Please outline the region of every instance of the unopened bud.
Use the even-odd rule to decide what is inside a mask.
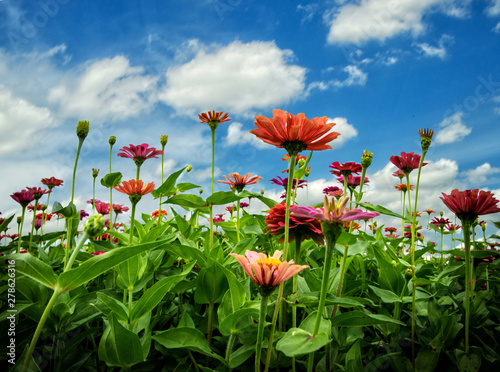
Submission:
[[[96,178],[98,175],[100,170],[98,169],[96,169],[92,168],[92,174],[93,178]]]
[[[90,237],[92,237],[98,235],[102,232],[105,225],[105,221],[102,215],[100,214],[96,214],[98,215],[93,215],[88,218],[84,225],[83,230],[88,233]]]
[[[305,164],[306,163],[304,159],[300,158],[302,159],[299,159],[297,164],[299,168],[302,168]]]
[[[366,150],[364,150],[362,154],[361,163],[361,164],[364,168],[368,168],[371,164],[372,162],[373,154]]]
[[[189,164],[186,168],[186,172],[190,172],[191,171],[193,167],[190,165]]]
[[[116,137],[114,136],[110,136],[108,142],[112,147],[116,142]]]
[[[160,140],[160,144],[161,142],[162,147],[165,147],[168,142],[168,135],[161,135]]]
[[[203,189],[200,188],[199,193],[202,194],[203,193]]]
[[[419,129],[418,131],[421,137],[421,146],[423,151],[428,151],[426,150],[430,147],[432,139],[434,132],[433,130],[427,128],[425,129]]]
[[[89,130],[89,122],[87,121],[79,121],[77,125],[76,133],[77,133],[78,138],[82,140],[85,139],[88,134]]]
[[[262,188],[261,191],[261,195],[264,195],[264,188]]]

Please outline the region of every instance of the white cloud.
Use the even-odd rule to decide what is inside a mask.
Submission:
[[[333,82],[333,85],[339,87],[358,85],[362,86],[366,84],[367,78],[367,74],[354,65],[348,65],[342,70],[347,73],[348,73],[348,77],[342,81],[337,80]]]
[[[336,117],[333,119],[329,119],[328,122],[329,123],[333,122],[337,124],[330,130],[342,134],[336,138],[336,139],[329,143],[334,149],[339,148],[346,142],[350,139],[356,137],[358,134],[358,132],[354,126],[348,123],[346,118],[340,117]]]
[[[496,26],[491,30],[497,33],[500,33],[500,22],[496,24]]]
[[[500,173],[500,168],[492,167],[489,163],[485,163],[473,169],[468,171],[463,172],[466,177],[471,184],[475,184],[482,183],[486,182],[491,175],[496,173]]]
[[[206,168],[202,169],[198,169],[194,166],[193,169],[190,173],[190,178],[194,179],[197,182],[202,182],[207,180],[211,180],[212,172],[211,174],[212,170],[211,167]],[[220,168],[216,167],[215,166],[214,173],[214,178],[218,179],[217,178],[221,173],[221,172]],[[217,181],[216,179],[215,182]]]
[[[51,112],[48,108],[36,106],[24,99],[14,95],[11,91],[2,85],[0,85],[0,137],[1,139],[0,154],[17,153],[27,149],[36,147],[36,140],[47,129],[55,126],[56,123]]]
[[[228,127],[227,135],[225,139],[227,146],[231,146],[240,145],[244,143],[250,143],[255,146],[259,148],[269,148],[270,145],[260,140],[254,135],[247,130],[242,130],[243,124],[236,122],[232,122]]]
[[[221,102],[224,106],[224,111],[241,114],[253,108],[266,108],[286,103],[303,93],[306,69],[300,66],[289,64],[293,57],[293,51],[279,49],[274,42],[259,42],[243,43],[236,41],[224,47],[213,47],[209,53],[202,48],[192,60],[184,64],[171,67],[166,71],[166,86],[160,95],[160,99],[180,112],[192,111],[196,110],[203,111],[220,108]]]
[[[350,3],[340,7],[335,14],[331,23],[327,41],[331,43],[340,42],[360,43],[372,39],[383,41],[386,39],[402,33],[410,32],[414,35],[419,35],[425,30],[425,26],[422,22],[422,16],[435,5],[444,0],[402,0],[398,1],[388,0],[363,0],[359,3],[355,4]]]
[[[489,16],[496,16],[500,15],[500,0],[491,0],[490,6],[488,7],[486,11]]]
[[[453,42],[453,37],[449,35],[444,34],[440,39],[437,46],[433,46],[427,43],[419,43],[415,44],[420,50],[424,56],[431,57],[436,57],[444,60],[447,54],[446,44]]]
[[[317,4],[309,4],[305,5],[299,4],[297,7],[297,12],[302,11],[300,12],[304,12],[304,15],[300,23],[304,23],[312,20],[314,16],[317,12],[319,9],[319,5]]]
[[[444,119],[439,125],[442,129],[436,132],[434,144],[447,144],[459,141],[469,134],[471,133],[472,129],[468,127],[463,124],[462,120],[463,112],[458,112]]]
[[[50,103],[60,106],[60,113],[67,117],[73,117],[93,119],[108,119],[115,120],[124,119],[135,116],[144,110],[150,109],[156,100],[155,95],[157,78],[149,75],[145,75],[143,67],[132,67],[125,56],[117,56],[113,58],[107,58],[85,65],[82,71],[67,74],[63,82],[49,91],[48,98]]]

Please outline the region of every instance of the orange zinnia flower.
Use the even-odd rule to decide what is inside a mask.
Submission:
[[[304,150],[317,151],[324,150],[333,148],[327,144],[337,138],[340,133],[330,131],[336,123],[327,123],[328,118],[326,116],[313,118],[309,120],[302,112],[296,116],[281,110],[274,109],[272,118],[267,118],[263,116],[256,116],[254,125],[258,128],[249,131],[263,141],[280,148],[285,148],[289,154],[298,153]]]
[[[402,184],[394,186],[398,191],[402,191],[405,192],[409,189],[408,188],[407,184]],[[409,188],[412,192],[413,190],[413,186],[415,185],[409,185]]]
[[[123,181],[121,185],[114,187],[116,190],[128,195],[144,195],[150,193],[154,190],[155,186],[154,182],[148,183],[145,187],[142,180],[132,179],[128,181]]]
[[[213,110],[206,113],[203,113],[199,114],[199,118],[201,121],[201,123],[207,123],[212,129],[216,129],[219,123],[232,120],[228,118],[228,113],[223,114],[223,112],[215,112],[215,110]]]
[[[229,174],[229,177],[225,175],[221,175],[228,180],[220,180],[216,182],[220,183],[224,183],[230,186],[231,190],[235,189],[240,192],[248,185],[252,184],[256,184],[258,180],[263,178],[259,176],[252,176],[251,177],[252,173],[248,173],[243,176],[236,172]]]

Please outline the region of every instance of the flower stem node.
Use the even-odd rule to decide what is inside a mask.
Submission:
[[[93,237],[98,235],[102,232],[105,225],[105,220],[101,214],[97,214],[89,217],[85,223],[83,228],[84,232],[88,233],[90,237]]]
[[[76,131],[78,138],[82,140],[85,139],[88,134],[89,130],[89,121],[78,121]]]

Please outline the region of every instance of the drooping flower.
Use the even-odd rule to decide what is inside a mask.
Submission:
[[[129,210],[130,209],[126,206],[118,204],[113,204],[113,212],[117,214],[121,214]]]
[[[269,180],[274,184],[281,186],[285,188],[285,190],[287,189],[288,181],[288,177],[284,178],[284,179],[278,176],[276,178]],[[294,178],[292,187],[293,189],[298,188],[302,188],[307,184],[307,180],[298,180]]]
[[[34,196],[32,192],[32,191],[24,189],[19,192],[16,192],[11,195],[10,196],[23,207],[25,207],[30,203],[35,200]]]
[[[55,187],[60,186],[63,184],[63,180],[57,179],[54,177],[50,177],[52,178],[43,178],[41,179],[41,183],[48,187],[49,189],[50,190]]]
[[[125,158],[129,158],[133,159],[136,165],[140,166],[145,160],[153,158],[158,158],[158,156],[163,154],[163,150],[158,150],[152,146],[150,149],[148,144],[145,143],[140,145],[135,146],[131,144],[127,147],[123,147],[117,155],[117,156]]]
[[[442,193],[443,197],[439,197],[443,202],[462,222],[471,224],[481,215],[496,213],[500,212],[500,208],[497,206],[498,201],[490,191],[485,191],[476,189],[472,190],[458,191],[458,189],[453,189],[449,195]]]
[[[294,216],[290,215],[289,220],[289,241],[292,242],[299,238],[303,241],[307,239],[312,239],[317,245],[324,245],[324,239],[319,221],[309,216]],[[286,211],[286,206],[284,202],[277,204],[269,210],[265,218],[266,229],[268,233],[274,236],[281,236],[277,242],[282,243],[284,240]]]
[[[408,186],[405,182],[404,184],[402,184],[394,186],[398,191],[407,192],[408,190]],[[409,188],[412,192],[413,190],[413,186],[415,185],[409,185]]]
[[[202,113],[198,115],[200,120],[201,120],[201,123],[205,123],[208,124],[211,129],[216,129],[219,124],[230,120],[232,119],[228,118],[228,113],[218,112],[214,110],[210,111],[206,112],[208,113]]]
[[[296,116],[275,108],[272,118],[267,118],[263,116],[256,116],[254,125],[258,128],[249,131],[263,141],[279,148],[285,148],[289,154],[294,154],[299,153],[304,150],[319,151],[333,148],[327,144],[337,138],[340,134],[331,130],[335,123],[327,123],[328,117],[317,117],[309,120],[302,112]]]
[[[274,255],[269,257],[265,254],[252,251],[246,249],[245,256],[232,253],[230,253],[240,264],[244,270],[254,283],[262,289],[271,292],[281,283],[297,274],[304,269],[310,267],[307,265],[296,265],[293,260],[289,261],[280,261],[281,251],[275,251]]]
[[[338,224],[343,224],[346,222],[357,220],[369,220],[379,215],[379,212],[365,212],[360,209],[347,209],[346,206],[349,199],[347,196],[343,201],[336,203],[334,198],[328,199],[325,194],[324,201],[324,207],[317,208],[313,207],[308,207],[294,206],[290,208],[290,215],[295,217],[302,216],[311,217],[323,222]]]
[[[252,176],[252,173],[248,173],[243,176],[236,172],[228,174],[230,176],[223,175],[222,177],[226,178],[226,180],[220,180],[216,182],[220,183],[224,183],[229,185],[231,190],[235,190],[240,193],[247,185],[256,184],[258,180],[263,178],[259,176]]]
[[[352,174],[360,174],[358,173],[362,171],[362,165],[354,162],[347,162],[343,164],[341,164],[338,162],[333,162],[329,167],[335,169],[329,172],[337,176],[348,176]]]
[[[361,183],[361,176],[349,175],[347,178],[347,186],[350,188],[354,189],[360,185]],[[342,175],[336,178],[339,182],[343,184],[344,182],[344,176]],[[365,176],[364,183],[364,184],[368,184],[369,183],[369,179],[366,177]]]
[[[142,180],[132,179],[128,181],[123,181],[121,185],[114,187],[114,189],[130,196],[133,195],[140,195],[142,196],[152,192],[155,186],[154,182],[149,183],[145,186]]]
[[[401,156],[391,156],[390,161],[397,167],[406,175],[409,175],[414,169],[418,169],[420,161],[421,156],[413,152],[407,153],[401,151]],[[422,166],[428,165],[427,163],[423,163]]]
[[[448,224],[452,223],[451,222],[448,218],[441,218],[435,217],[430,223],[433,225],[442,229]]]
[[[31,192],[32,193],[35,200],[39,200],[43,195],[51,193],[51,190],[49,189],[43,189],[39,187],[27,187],[27,190]]]
[[[397,177],[401,180],[405,177],[405,173],[400,169],[399,169],[391,175],[395,176],[393,177]]]
[[[160,214],[159,210],[156,210],[152,212],[151,217],[153,219],[154,219],[158,218]],[[167,211],[162,209],[161,210],[161,215],[163,216],[167,216]]]

